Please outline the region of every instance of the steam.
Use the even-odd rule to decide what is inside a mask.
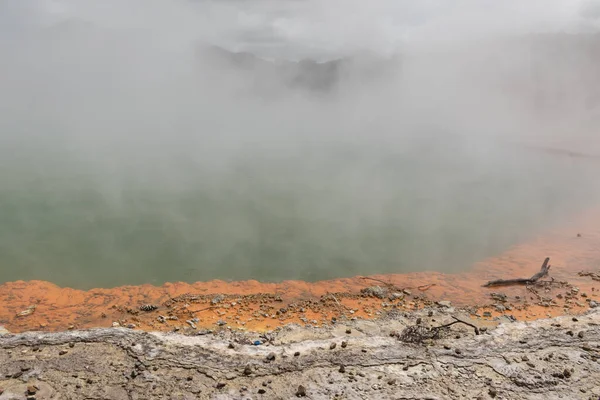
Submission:
[[[378,1],[164,1],[160,0],[96,1],[9,1],[0,2],[0,268],[5,280],[44,279],[82,287],[183,280],[230,279],[321,279],[336,276],[417,270],[458,270],[481,258],[494,255],[595,204],[599,197],[598,166],[588,159],[574,159],[544,151],[549,148],[600,154],[600,144],[595,130],[600,120],[600,12],[599,1],[530,0]]]

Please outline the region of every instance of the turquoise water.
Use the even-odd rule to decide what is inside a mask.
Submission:
[[[4,147],[0,177],[0,274],[2,281],[41,279],[72,287],[85,288],[176,281],[257,279],[267,281],[290,279],[314,280],[353,275],[424,270],[457,271],[484,257],[495,255],[596,203],[599,195],[592,182],[598,166],[591,162],[507,147],[469,152],[463,146],[440,142],[427,146],[427,151],[407,151],[389,146],[350,145],[310,146],[279,154],[252,150],[213,170],[193,162],[190,152],[155,165],[145,173],[124,164],[116,164],[111,172],[94,169],[89,162],[70,153],[68,147],[47,142],[43,147],[39,141]]]

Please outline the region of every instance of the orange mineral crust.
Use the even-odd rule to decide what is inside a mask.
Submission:
[[[94,289],[86,291],[64,288],[45,281],[11,282],[0,285],[0,324],[12,332],[35,330],[53,331],[94,327],[124,326],[136,329],[169,331],[174,330],[227,329],[268,330],[290,323],[321,325],[353,318],[375,318],[390,310],[408,311],[428,306],[465,308],[474,318],[491,319],[503,315],[520,320],[583,312],[600,302],[600,223],[600,210],[588,212],[570,223],[530,241],[513,247],[501,255],[477,263],[467,272],[455,274],[428,272],[357,277],[316,282],[286,281],[279,283],[261,283],[257,281],[227,282],[218,280],[193,283],[167,283],[159,287],[148,285],[119,287],[110,289]],[[538,272],[545,257],[550,257],[550,274],[534,285],[518,285],[488,288],[481,286],[489,280],[531,277]]]

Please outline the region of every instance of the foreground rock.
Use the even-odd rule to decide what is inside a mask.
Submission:
[[[267,344],[253,345],[239,339],[234,347],[230,345],[236,338],[234,333],[224,332],[220,335],[187,336],[161,333],[147,333],[119,328],[57,333],[30,333],[0,337],[0,399],[71,399],[287,399],[299,397],[314,399],[353,399],[366,398],[389,399],[556,399],[560,398],[597,399],[600,394],[600,312],[595,310],[577,318],[567,317],[524,323],[506,323],[477,335],[470,329],[452,328],[453,334],[444,339],[416,345],[403,343],[390,335],[391,331],[415,324],[415,315],[401,316],[375,321],[350,321],[326,330],[289,327],[271,335]],[[418,323],[436,325],[450,315],[424,315]]]

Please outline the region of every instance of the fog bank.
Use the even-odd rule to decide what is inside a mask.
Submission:
[[[82,287],[183,280],[230,279],[322,279],[335,276],[419,270],[460,271],[476,260],[496,254],[598,203],[600,191],[597,175],[600,165],[591,158],[564,156],[553,149],[600,155],[600,141],[596,133],[600,117],[600,2],[594,1],[334,1],[36,1],[9,0],[0,3],[0,263],[3,280],[42,279]]]

